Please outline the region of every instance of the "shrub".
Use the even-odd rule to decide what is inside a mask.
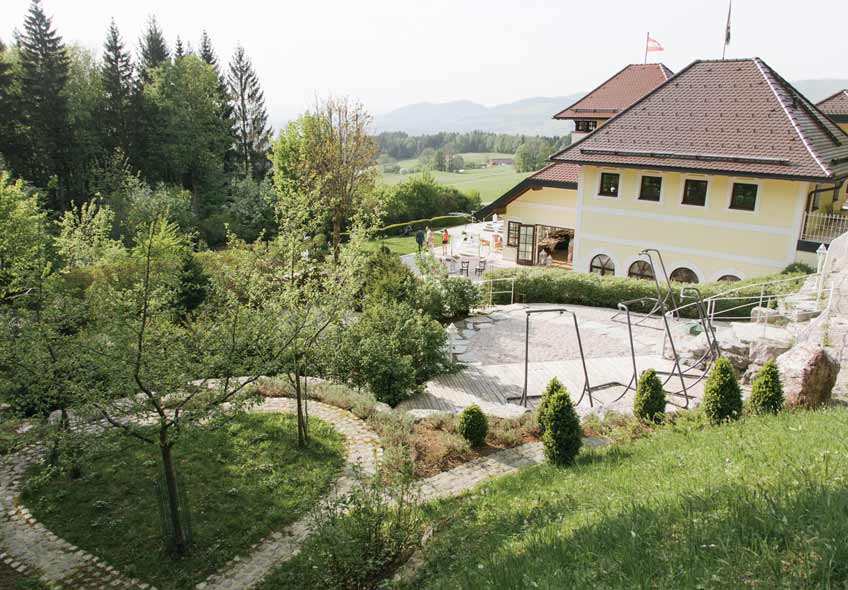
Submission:
[[[330,333],[325,340],[327,347],[325,373],[343,382],[350,383],[358,387],[368,387],[377,399],[393,406],[414,394],[418,386],[434,376],[443,372],[450,366],[450,360],[447,351],[447,334],[441,324],[404,303],[383,301],[368,304],[358,319],[339,333]]]
[[[316,514],[314,526],[315,532],[309,540],[307,553],[320,567],[311,568],[310,574],[315,580],[299,580],[298,587],[331,588],[342,590],[357,590],[376,587],[375,580],[379,580],[411,554],[420,544],[423,520],[417,500],[413,493],[411,469],[401,476],[362,478],[350,493],[327,502]]]
[[[539,419],[546,460],[557,465],[568,465],[572,464],[582,445],[582,433],[579,419],[566,388],[552,380],[549,384],[539,408]]]
[[[551,303],[593,306],[617,309],[618,302],[646,297],[656,297],[656,288],[653,281],[613,276],[602,276],[553,268],[524,267],[515,269],[497,269],[485,272],[485,279],[506,278],[515,277],[515,292],[523,294],[527,303]],[[734,289],[733,297],[716,301],[716,313],[733,309],[732,316],[745,316],[756,304],[755,298],[759,298],[762,287],[753,285],[772,280],[789,278],[785,275],[772,275],[747,279],[733,283],[721,282],[702,283],[696,286],[705,298]],[[798,281],[790,281],[766,286],[764,295],[779,295],[798,291],[803,279],[798,274]],[[693,305],[680,311],[685,318],[697,318],[697,311]],[[633,307],[631,311],[650,312],[650,304],[642,307]],[[509,302],[507,296],[494,296],[494,303]],[[679,298],[679,289],[684,284],[672,283],[675,290],[675,299]]]
[[[473,446],[483,446],[488,430],[488,422],[487,418],[478,405],[474,404],[465,408],[459,415],[457,421],[457,432]]]
[[[750,408],[754,414],[776,413],[782,409],[784,405],[784,399],[783,390],[777,365],[775,361],[771,360],[761,367],[757,373],[753,381],[751,395],[749,399]]]
[[[564,387],[557,377],[553,377],[549,382],[543,391],[538,405],[536,411],[536,420],[538,427],[540,438],[544,433],[545,428],[542,419],[542,418],[545,413],[549,398],[556,392],[564,389]]]
[[[666,400],[663,386],[654,369],[648,369],[642,373],[639,379],[634,400],[634,415],[643,420],[655,422],[661,420],[665,413]]]
[[[734,420],[740,417],[743,406],[741,391],[733,368],[728,359],[721,357],[715,361],[705,383],[703,405],[706,414],[712,424],[718,424],[730,420]]]
[[[443,300],[445,317],[441,319],[449,320],[468,316],[471,309],[478,306],[482,302],[482,297],[480,288],[468,278],[456,277],[458,278],[447,278],[442,283],[442,296]]]
[[[817,271],[813,267],[805,263],[801,262],[793,262],[786,266],[781,272],[781,274],[802,274],[806,275],[815,273]]]

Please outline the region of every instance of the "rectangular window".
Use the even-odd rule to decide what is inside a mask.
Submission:
[[[519,233],[520,223],[513,221],[508,221],[507,238],[507,246],[514,247],[518,245],[519,237]]]
[[[619,188],[619,174],[611,173],[602,173],[599,194],[603,196],[617,197]]]
[[[594,130],[597,126],[597,121],[591,120],[577,120],[575,123],[575,130],[579,132],[590,132]]]
[[[639,196],[639,200],[658,202],[660,201],[660,197],[662,184],[662,178],[654,176],[642,176]]]
[[[686,179],[683,194],[682,204],[696,206],[705,206],[706,202],[707,188],[708,184],[706,180]]]
[[[757,184],[741,183],[733,183],[730,205],[730,209],[749,211],[755,211],[758,188]]]

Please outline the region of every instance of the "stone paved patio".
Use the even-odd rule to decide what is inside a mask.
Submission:
[[[489,415],[514,418],[527,410],[510,398],[519,397],[523,391],[526,311],[565,307],[577,314],[590,382],[592,387],[611,382],[629,384],[633,374],[627,325],[614,309],[540,304],[516,304],[497,308],[491,313],[470,318],[457,324],[453,344],[457,359],[467,365],[460,373],[439,376],[427,384],[426,391],[399,405],[402,410],[428,410],[456,412],[476,402]],[[574,401],[578,400],[585,381],[573,320],[570,315],[551,313],[531,316],[528,376],[528,393],[539,394],[550,379],[556,376],[568,387]],[[663,357],[664,333],[660,319],[649,319],[637,326],[638,317],[633,316],[633,336],[636,355],[637,374],[648,368],[671,372],[674,364]],[[586,396],[576,407],[581,415],[612,410],[627,413],[632,409],[633,392],[627,393],[621,400],[615,401],[625,391],[623,386],[613,386],[593,393],[593,404]],[[702,393],[702,384],[687,378],[687,389],[696,404]],[[678,378],[668,382],[667,391],[683,390]],[[684,398],[672,396],[672,401],[682,405]],[[534,407],[536,400],[530,399],[530,408]],[[700,371],[689,371],[695,376]]]

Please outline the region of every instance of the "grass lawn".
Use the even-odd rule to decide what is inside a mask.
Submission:
[[[530,174],[516,172],[512,166],[498,166],[484,169],[471,169],[461,173],[456,173],[436,171],[431,172],[437,182],[465,191],[470,190],[476,190],[480,192],[482,202],[487,203],[495,200]],[[411,174],[382,174],[382,180],[388,184],[397,184],[410,178]]]
[[[311,444],[303,450],[296,449],[296,422],[293,416],[282,414],[245,415],[218,429],[188,432],[173,450],[190,505],[194,540],[193,552],[186,558],[175,562],[164,553],[154,483],[159,471],[158,448],[112,433],[101,438],[105,446],[83,463],[84,476],[75,482],[60,478],[39,477],[39,468],[33,468],[22,499],[40,521],[65,539],[106,560],[128,577],[137,577],[163,590],[193,587],[236,555],[244,555],[250,545],[305,514],[336,478],[343,464],[343,438],[328,425],[313,417],[310,421]]]
[[[376,251],[381,246],[386,246],[393,254],[400,255],[414,253],[418,251],[418,247],[414,235],[409,236],[397,236],[373,240],[368,243],[368,247]]]
[[[0,560],[0,588],[7,590],[47,590],[47,586],[40,582],[37,577],[28,576],[20,574],[4,563]]]
[[[544,465],[492,483],[466,498],[438,503],[429,510],[438,531],[425,551],[426,564],[409,588],[439,589],[684,588],[844,588],[848,579],[848,461],[846,445],[839,434],[848,430],[848,409],[833,409],[828,411],[784,413],[777,416],[746,419],[739,423],[703,429],[689,420],[634,442],[581,453],[577,466],[559,469]]]

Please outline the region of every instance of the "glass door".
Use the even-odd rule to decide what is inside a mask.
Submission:
[[[519,229],[517,253],[517,264],[524,265],[533,265],[535,256],[535,238],[536,230],[535,225],[524,225],[522,224]]]

